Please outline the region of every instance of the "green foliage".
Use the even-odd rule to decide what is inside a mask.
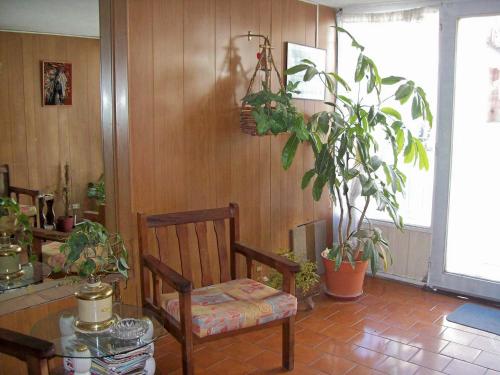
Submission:
[[[313,199],[319,201],[326,187],[333,204],[347,209],[342,210],[338,230],[339,243],[329,250],[328,257],[336,262],[338,268],[343,260],[352,263],[357,259],[369,260],[374,274],[381,264],[386,268],[391,262],[388,245],[378,228],[362,229],[369,202],[375,202],[379,210],[386,211],[398,228],[403,229],[403,219],[399,214],[398,199],[405,191],[406,177],[398,167],[400,161],[413,164],[424,170],[429,170],[429,162],[424,145],[405,125],[405,119],[397,109],[387,106],[386,101],[394,98],[402,106],[411,105],[411,119],[420,119],[432,127],[433,117],[424,90],[413,81],[402,77],[390,75],[382,78],[374,61],[364,53],[364,47],[345,29],[337,27],[337,31],[346,35],[359,52],[354,75],[350,81],[341,77],[336,73],[321,72],[311,61],[304,60],[298,65],[289,69],[288,74],[305,72],[303,81],[308,81],[318,76],[331,95],[335,96],[335,102],[325,102],[329,109],[314,114],[306,122],[291,103],[291,92],[300,90],[300,81],[275,95],[266,88],[261,92],[245,98],[247,102],[257,107],[254,113],[261,135],[269,130],[274,134],[289,133],[289,138],[282,152],[282,165],[286,170],[292,164],[298,145],[306,140],[311,146],[315,157],[314,167],[306,172],[301,183],[302,189],[312,184]],[[365,203],[361,211],[349,201],[350,189],[355,182],[361,184],[361,195]],[[392,157],[381,159],[379,142],[386,142],[392,149]],[[358,226],[351,225],[355,209],[362,212]],[[337,92],[338,84],[345,90],[344,95]],[[376,139],[375,133],[385,135],[384,140]],[[346,233],[342,230],[344,222],[348,222]]]
[[[15,224],[17,228],[16,236],[18,242],[21,247],[25,248],[31,245],[33,240],[32,232],[28,216],[21,212],[19,204],[13,199],[9,197],[0,197],[0,217],[5,216],[13,216],[15,219]]]
[[[86,221],[77,224],[75,228],[64,244],[60,248],[60,252],[66,255],[65,268],[67,270],[83,256],[83,262],[79,264],[79,275],[86,276],[97,273],[109,273],[118,272],[128,278],[128,271],[129,267],[127,263],[128,254],[122,239],[118,234],[110,234],[105,227],[96,222]]]
[[[296,287],[298,288],[304,293],[306,293],[312,288],[319,283],[320,278],[317,272],[317,268],[316,263],[309,261],[300,262],[300,271],[295,275]],[[268,275],[267,280],[266,279],[265,284],[276,289],[281,289],[283,282],[283,278],[282,274],[274,270]],[[292,251],[285,250],[280,252],[280,256],[281,255],[293,261],[298,261]]]
[[[96,183],[92,182],[88,183],[87,188],[87,197],[91,199],[95,199],[98,204],[104,204],[106,200],[105,187],[104,176],[102,175]]]

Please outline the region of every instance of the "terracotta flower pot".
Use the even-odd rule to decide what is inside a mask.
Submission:
[[[70,232],[73,230],[74,224],[74,220],[73,216],[69,216],[65,217],[66,216],[59,216],[56,222],[56,229],[59,231],[66,232]]]
[[[366,270],[368,265],[368,261],[356,261],[354,269],[349,262],[343,262],[338,271],[335,271],[335,262],[327,258],[327,249],[321,253],[325,269],[325,293],[336,298],[347,299],[355,299],[363,294],[363,284]]]

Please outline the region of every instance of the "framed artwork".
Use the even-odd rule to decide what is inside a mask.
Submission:
[[[318,70],[323,72],[326,68],[326,50],[293,43],[287,42],[286,47],[287,51],[286,56],[286,70],[296,65],[300,64],[303,59],[307,59],[315,63]],[[293,94],[293,98],[315,100],[325,100],[326,89],[323,83],[319,77],[315,76],[313,79],[307,82],[301,82],[297,89],[301,92],[298,94]],[[306,71],[304,71],[291,75],[287,75],[286,80],[287,84],[290,82],[295,82],[302,79]]]
[[[72,105],[72,63],[42,61],[42,105]]]

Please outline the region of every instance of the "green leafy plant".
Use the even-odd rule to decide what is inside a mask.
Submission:
[[[300,270],[295,277],[296,286],[304,295],[318,284],[320,280],[320,278],[317,272],[317,268],[316,263],[309,261],[300,262]],[[283,278],[282,274],[274,270],[264,279],[265,284],[276,289],[281,289],[283,282]],[[291,261],[297,261],[297,260],[294,254],[288,250],[283,250],[278,253]]]
[[[81,261],[78,265],[78,271],[81,276],[88,276],[103,273],[113,273],[118,272],[128,278],[128,271],[129,267],[127,263],[128,254],[122,238],[119,234],[110,234],[105,227],[96,222],[86,221],[77,224],[65,243],[60,247],[60,251],[64,254],[66,258],[64,266],[67,272],[73,264],[80,260]]]
[[[101,176],[97,182],[92,182],[88,183],[87,188],[87,197],[91,199],[95,199],[98,204],[104,204],[106,200],[105,187],[104,177],[102,174]]]
[[[17,240],[20,246],[25,248],[31,245],[33,240],[32,232],[28,216],[23,213],[22,212],[18,203],[14,199],[7,197],[0,197],[0,220],[12,220],[12,225],[15,227]]]
[[[411,118],[424,120],[432,127],[433,118],[425,91],[412,80],[396,76],[382,77],[373,60],[364,53],[364,48],[347,30],[337,27],[338,31],[350,38],[353,46],[359,53],[352,84],[336,73],[319,71],[313,62],[306,60],[288,70],[287,74],[304,73],[303,82],[319,77],[329,92],[337,99],[333,102],[324,102],[330,109],[316,113],[302,124],[296,116],[296,122],[287,121],[266,110],[254,111],[254,117],[259,125],[258,131],[263,132],[270,128],[273,133],[288,133],[289,137],[281,156],[283,169],[287,169],[291,166],[299,144],[305,141],[311,145],[315,158],[314,166],[304,174],[301,184],[303,189],[312,183],[312,196],[317,202],[326,188],[333,203],[340,211],[339,223],[336,228],[338,241],[328,252],[328,258],[334,260],[337,271],[344,260],[350,262],[354,268],[357,259],[369,260],[372,273],[376,273],[381,261],[385,269],[392,261],[389,251],[389,247],[380,230],[368,222],[368,228],[362,228],[370,201],[375,201],[379,210],[386,211],[398,229],[402,229],[404,224],[399,212],[398,198],[405,190],[406,177],[398,167],[400,162],[417,164],[420,169],[429,169],[429,162],[423,142],[405,125],[405,120],[398,110],[387,105],[388,100],[394,99],[403,106],[411,104]],[[364,201],[360,209],[350,199],[350,189],[358,182],[361,186],[361,197]],[[392,156],[385,160],[380,153],[380,142],[386,142],[392,149]],[[295,113],[291,101],[284,101],[283,113]],[[275,96],[262,91],[257,97],[264,99],[277,100]],[[279,98],[291,98],[291,92],[279,93]],[[355,224],[354,211],[360,212],[359,222]],[[384,139],[377,138],[376,134],[384,134]],[[336,92],[339,86],[343,88],[343,93]],[[295,90],[300,89],[300,85],[289,88]],[[388,90],[388,95],[383,97]]]

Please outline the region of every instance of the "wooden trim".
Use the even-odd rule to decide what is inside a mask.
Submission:
[[[211,209],[180,212],[166,214],[152,215],[148,216],[147,219],[148,227],[151,228],[163,226],[175,225],[220,220],[228,219],[233,217],[233,211],[228,207],[219,208]]]

